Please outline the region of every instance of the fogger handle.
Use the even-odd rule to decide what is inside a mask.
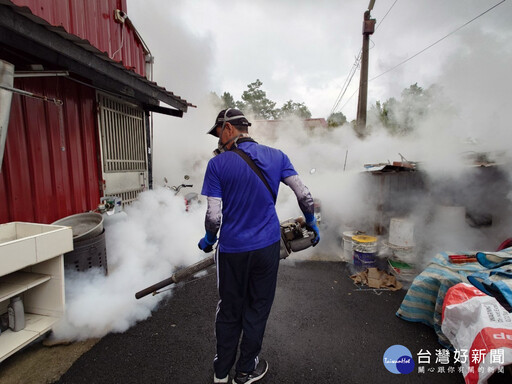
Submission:
[[[170,277],[155,284],[140,291],[135,294],[136,299],[139,299],[152,293],[155,292],[164,287],[170,285],[174,283],[178,283],[195,274],[200,271],[205,269],[214,264],[214,259],[212,255],[196,263],[182,269],[176,272]]]

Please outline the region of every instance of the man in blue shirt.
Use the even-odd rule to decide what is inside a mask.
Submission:
[[[230,108],[220,112],[208,133],[219,138],[216,154],[209,162],[206,171],[202,191],[207,198],[208,204],[205,222],[206,233],[197,246],[208,253],[217,241],[217,234],[220,229],[216,253],[219,299],[216,317],[217,352],[214,361],[214,383],[228,383],[230,370],[235,362],[241,333],[240,353],[233,382],[237,384],[256,382],[264,376],[268,369],[268,363],[258,357],[275,293],[280,251],[280,225],[275,208],[275,203],[281,181],[289,186],[296,195],[307,224],[315,232],[314,245],[320,240],[319,231],[315,220],[313,199],[308,189],[302,182],[286,154],[279,150],[256,143],[248,134],[248,128],[251,124],[239,109]],[[262,179],[243,157],[236,152],[235,148],[244,152],[262,173]]]

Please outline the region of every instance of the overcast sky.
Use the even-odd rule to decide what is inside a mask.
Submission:
[[[229,92],[239,101],[248,84],[260,78],[268,97],[280,106],[288,100],[305,103],[315,117],[328,117],[362,46],[362,19],[370,1],[364,0],[257,0],[175,0],[171,3],[163,0],[128,0],[128,14],[155,57],[155,81],[201,108],[205,94],[211,91],[218,93]],[[484,80],[502,72],[508,74],[512,56],[512,1],[505,2],[400,67],[370,82],[368,96],[369,104],[392,97],[398,97],[403,89],[415,83],[426,89],[434,83],[453,88],[463,88],[463,92],[479,91],[475,75]],[[429,46],[501,1],[497,0],[376,0],[372,15],[377,21],[377,29],[371,40],[369,75],[372,79]],[[338,108],[350,119],[355,119],[359,76],[358,70]],[[459,60],[466,55],[475,55],[480,59],[477,65],[473,56],[470,60]],[[490,50],[500,62],[496,64],[486,50]],[[453,77],[458,74],[461,80],[453,84]],[[506,77],[497,82],[511,82]]]

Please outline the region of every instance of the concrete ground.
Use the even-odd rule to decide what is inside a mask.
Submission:
[[[442,349],[432,328],[423,325],[410,323],[397,318],[395,313],[407,291],[403,290],[393,292],[356,286],[349,277],[350,272],[346,263],[321,261],[295,261],[288,259],[281,262],[276,297],[268,324],[261,356],[269,361],[269,372],[260,383],[334,383],[464,383],[463,378],[453,363],[454,372],[438,373],[441,365],[435,363],[436,350]],[[59,380],[49,374],[58,357],[32,368],[40,371],[39,380],[33,383],[148,383],[199,384],[212,382],[212,361],[215,351],[214,322],[217,297],[214,267],[205,278],[183,284],[175,289],[171,298],[165,299],[151,317],[121,334],[110,334],[92,343],[79,357],[69,356],[71,367],[65,367]],[[420,350],[432,353],[431,365],[422,364],[425,373],[418,372],[418,365],[411,374],[392,374],[383,365],[383,353],[394,344],[401,344],[410,350],[415,361]],[[0,383],[30,383],[30,381],[10,381],[13,372],[24,370],[22,359],[17,354],[0,365]],[[20,356],[31,352],[26,350],[19,352]],[[21,362],[13,363],[17,357]]]

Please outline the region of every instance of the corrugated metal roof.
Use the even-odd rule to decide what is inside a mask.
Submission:
[[[112,59],[107,52],[115,52],[115,48],[106,46],[113,41],[110,24],[114,23],[111,19],[109,23],[101,24],[94,17],[89,16],[89,21],[83,16],[87,15],[98,14],[98,8],[104,7],[103,18],[111,18],[114,9],[122,8],[126,9],[125,1],[115,0],[99,0],[83,2],[70,0],[55,2],[36,0],[0,0],[0,5],[8,6],[15,12],[44,27],[48,30],[71,42],[75,45],[101,59],[110,65],[161,92],[162,92],[186,107],[196,107],[179,96],[143,76],[144,71],[145,49],[137,34],[136,30],[127,25],[126,27],[130,43],[124,42],[125,46],[121,53],[124,61],[117,61]],[[93,40],[101,48],[99,49],[89,41],[70,32],[67,30],[76,32]],[[108,7],[113,8],[110,12]]]

